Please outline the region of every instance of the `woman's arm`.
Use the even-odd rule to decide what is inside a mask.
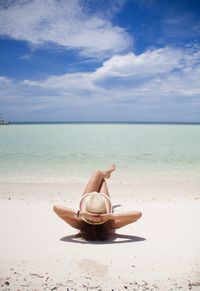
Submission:
[[[76,214],[77,212],[73,209],[58,205],[54,205],[53,209],[58,216],[66,222],[73,227],[77,229],[80,229],[80,225],[81,217],[83,217],[94,220],[95,221],[102,220],[106,221],[111,220],[113,221],[113,228],[115,229],[120,228],[124,226],[134,222],[138,220],[142,215],[143,214],[139,211],[134,211],[116,214],[112,213],[106,214],[90,214],[82,212],[80,212],[80,217],[77,217]]]
[[[133,211],[129,212],[121,213],[117,214],[113,213],[100,214],[96,216],[98,217],[105,222],[109,220],[112,220],[113,224],[113,228],[115,229],[120,228],[124,226],[134,222],[138,220],[142,215],[142,212],[138,211]]]
[[[142,212],[138,211],[130,211],[132,212],[128,212],[116,214],[113,213],[111,219],[114,219],[113,224],[113,228],[116,229],[120,228],[136,221],[142,216]]]
[[[94,222],[97,222],[102,220],[104,218],[102,218],[97,214],[93,214],[85,212],[79,210],[79,217],[76,216],[77,212],[78,211],[73,210],[73,209],[58,205],[55,205],[53,208],[54,212],[62,219],[66,222],[73,227],[77,229],[80,229],[80,223],[82,220],[82,218],[85,218]]]
[[[53,208],[54,211],[57,215],[71,226],[77,229],[80,229],[80,221],[81,219],[77,217],[76,216],[77,211],[73,210],[73,209],[58,205],[55,205]]]

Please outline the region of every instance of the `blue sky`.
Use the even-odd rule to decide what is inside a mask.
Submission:
[[[0,4],[0,112],[8,119],[12,121],[169,121],[200,122],[200,2],[193,0],[170,1],[164,0],[39,0],[2,0]]]

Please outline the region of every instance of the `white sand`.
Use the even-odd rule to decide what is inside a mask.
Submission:
[[[120,189],[110,184],[111,191],[113,195],[113,204],[121,204],[121,207],[116,208],[116,212],[128,210],[139,210],[143,211],[143,216],[138,222],[117,230],[117,239],[106,242],[87,242],[74,238],[76,231],[55,215],[52,210],[53,204],[58,203],[77,209],[79,199],[77,193],[83,189],[83,185],[42,185],[2,184],[0,191],[1,198],[0,225],[0,290],[111,290],[163,290],[200,290],[200,235],[199,231],[200,219],[200,197],[195,184],[189,195],[187,188],[180,196],[181,188],[177,186],[171,187],[167,196],[167,187],[147,188],[137,189],[137,196],[130,193],[130,185],[121,185]],[[74,192],[76,196],[68,195]]]

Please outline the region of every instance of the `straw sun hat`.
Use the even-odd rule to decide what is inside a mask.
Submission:
[[[92,193],[88,193],[82,196],[82,198],[80,202],[80,209],[83,211],[91,213],[99,214],[110,213],[112,209],[111,202],[110,198],[106,195],[101,193],[95,192],[90,192]],[[94,222],[90,221],[85,218],[81,218],[85,221],[90,224],[100,224],[105,223],[101,221],[99,222]]]

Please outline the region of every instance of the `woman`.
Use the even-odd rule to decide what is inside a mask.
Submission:
[[[134,211],[118,214],[112,213],[112,207],[110,197],[107,186],[106,179],[110,178],[111,174],[117,167],[113,164],[108,170],[104,171],[97,170],[97,171],[93,173],[87,185],[81,198],[79,210],[78,211],[65,207],[57,205],[53,208],[56,214],[71,226],[79,230],[80,231],[77,236],[83,238],[87,240],[104,240],[108,239],[114,230],[122,227],[126,225],[134,222],[138,220],[143,214],[139,211]]]

